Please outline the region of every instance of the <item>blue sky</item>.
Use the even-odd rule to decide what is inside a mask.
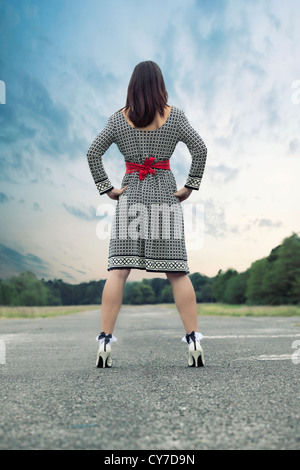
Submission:
[[[299,165],[300,143],[299,130],[300,102],[295,97],[300,76],[299,52],[300,32],[298,25],[300,5],[297,0],[278,1],[194,0],[151,1],[121,0],[0,0],[0,79],[6,84],[6,104],[0,104],[0,277],[4,278],[28,269],[47,279],[59,278],[74,283],[107,277],[108,239],[100,239],[97,230],[102,205],[116,206],[107,196],[100,197],[92,180],[86,160],[87,149],[110,115],[125,104],[127,87],[134,65],[143,60],[155,60],[162,69],[169,95],[169,103],[183,109],[192,124],[203,138],[208,148],[208,161],[201,188],[188,201],[204,207],[204,239],[198,250],[191,250],[189,256],[190,270],[212,276],[230,267],[243,271],[255,260],[265,256],[287,236],[299,231]],[[190,166],[190,157],[185,145],[179,144],[170,162],[179,187],[184,184]],[[123,158],[113,144],[104,158],[105,167],[114,185],[119,187],[124,171]],[[136,270],[131,276],[131,280],[154,276]]]

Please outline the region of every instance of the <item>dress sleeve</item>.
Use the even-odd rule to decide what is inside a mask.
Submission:
[[[187,146],[192,158],[192,161],[188,177],[186,182],[185,187],[193,189],[198,190],[200,186],[206,162],[207,154],[207,148],[204,142],[200,136],[193,128],[190,124],[183,111],[181,111],[180,116],[178,122],[178,136],[180,141],[184,142]]]
[[[88,150],[87,154],[87,158],[90,170],[98,191],[102,195],[114,188],[108,178],[103,166],[102,157],[114,141],[114,128],[113,117],[111,116],[108,120],[107,124],[103,130],[99,133],[92,143]]]

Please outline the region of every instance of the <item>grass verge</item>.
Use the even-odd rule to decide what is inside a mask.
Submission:
[[[257,316],[274,317],[289,317],[300,316],[300,306],[294,305],[265,306],[234,305],[230,305],[218,303],[206,303],[202,304],[198,304],[198,314],[202,316],[252,316],[259,317]]]
[[[17,306],[19,307],[0,306],[0,319],[29,318],[41,318],[54,317],[64,315],[72,314],[87,311],[99,309],[99,305],[77,305],[75,306],[45,306],[27,307]]]
[[[205,303],[201,304],[198,304],[198,314],[202,316],[259,316],[272,317],[276,316],[287,317],[300,317],[300,306],[289,306],[285,305],[279,306],[258,306],[236,305],[231,305],[216,303]],[[60,306],[16,307],[0,306],[0,319],[41,318],[53,317],[77,313],[94,310],[100,310],[100,305],[78,305],[76,306]],[[172,308],[176,309],[176,305],[171,303],[169,304],[157,304],[161,307]],[[139,308],[136,304],[133,308]],[[156,305],[153,305],[154,310]]]

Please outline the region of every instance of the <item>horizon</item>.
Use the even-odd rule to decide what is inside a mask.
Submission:
[[[127,88],[134,66],[144,60],[153,60],[161,67],[169,96],[169,104],[181,108],[208,148],[208,159],[201,186],[185,203],[203,207],[204,221],[198,249],[187,243],[189,270],[210,277],[230,268],[243,272],[294,233],[299,233],[300,212],[299,207],[300,140],[299,135],[300,85],[298,49],[300,34],[298,23],[300,4],[295,0],[280,1],[254,0],[250,3],[200,1],[194,0],[141,3],[134,0],[122,1],[72,0],[53,0],[49,3],[32,0],[0,0],[1,43],[0,60],[0,181],[0,279],[29,270],[44,279],[60,279],[73,284],[103,279],[107,277],[108,237],[101,239],[97,233],[105,205],[113,212],[116,202],[99,195],[90,173],[86,157],[88,148],[111,114],[125,105]],[[114,186],[119,187],[125,170],[124,159],[114,143],[103,158],[105,169]],[[185,145],[179,143],[171,160],[171,167],[179,188],[185,184],[192,158]],[[129,277],[132,281],[165,276],[133,269]]]
[[[273,250],[277,248],[282,245],[284,239],[288,238],[294,235],[300,236],[300,233],[293,232],[289,236],[284,238],[280,244],[272,248],[269,253],[261,258],[253,260],[247,268],[242,271],[238,271],[234,266],[229,266],[225,269],[219,268],[224,274],[228,270],[232,269],[239,274],[241,274],[250,269],[253,263],[269,256]],[[153,279],[157,277],[162,278],[162,276],[158,276],[163,273],[154,273],[156,272],[147,273],[141,270],[142,277],[139,279],[130,279],[130,274],[126,283],[135,282],[141,282],[145,279]],[[68,282],[61,278],[44,279],[43,277],[38,277],[34,272],[33,274],[40,280],[44,280],[45,282],[50,281],[61,281],[67,284],[75,285],[83,283],[102,281],[106,279],[91,279],[87,281],[73,282]],[[199,274],[203,276],[207,277],[211,279],[216,277],[219,274],[217,273],[211,276],[206,275],[206,274],[199,271],[195,271],[190,273],[187,275]],[[22,271],[15,275],[18,275],[29,271]],[[144,274],[152,274],[147,278],[142,274]],[[4,279],[0,278],[0,282],[10,278],[8,277]],[[1,250],[1,244],[0,247]]]

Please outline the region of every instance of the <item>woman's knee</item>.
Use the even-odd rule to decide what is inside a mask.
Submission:
[[[181,279],[188,275],[184,272],[167,272],[165,273],[167,277],[170,282],[175,281],[179,279]]]
[[[114,277],[118,277],[119,279],[126,280],[128,277],[131,271],[131,269],[127,268],[125,269],[114,269],[110,271]]]

